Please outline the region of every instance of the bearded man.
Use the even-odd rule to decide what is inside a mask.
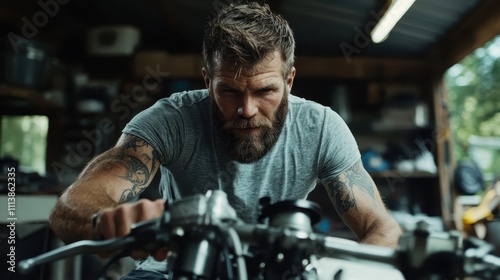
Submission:
[[[64,242],[98,238],[108,239],[128,234],[133,223],[158,217],[163,213],[165,200],[170,201],[216,189],[224,191],[240,219],[248,223],[257,223],[258,198],[269,196],[272,203],[285,200],[305,199],[320,179],[325,187],[333,205],[343,220],[363,243],[392,247],[396,246],[401,230],[384,205],[375,184],[360,162],[360,155],[355,139],[343,120],[329,108],[293,95],[291,91],[296,73],[294,62],[295,40],[287,21],[271,11],[268,5],[251,4],[231,5],[223,9],[208,22],[203,43],[204,66],[201,72],[207,89],[176,93],[136,115],[126,126],[115,147],[93,159],[74,183],[64,192],[51,216],[51,227]],[[137,269],[123,279],[164,279],[166,250],[157,250],[148,257],[137,252],[132,256],[138,259]],[[158,169],[162,176],[159,189],[164,199],[132,201],[149,185]]]

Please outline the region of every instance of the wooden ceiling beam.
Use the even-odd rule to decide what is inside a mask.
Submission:
[[[297,69],[297,76],[313,78],[319,77],[341,79],[380,80],[391,80],[414,81],[427,77],[429,72],[428,65],[425,61],[414,59],[395,59],[357,58],[347,62],[345,58],[341,57],[334,58],[330,57],[301,57],[296,58],[295,66]],[[156,69],[167,77],[197,78],[201,77],[202,57],[198,54],[170,54],[164,51],[144,51],[136,54],[134,61],[134,75],[137,79],[148,75],[149,68]]]
[[[327,77],[347,79],[376,80],[418,80],[427,76],[428,70],[428,64],[424,61],[417,59],[401,59],[379,58],[361,58],[353,59],[348,63],[344,57],[331,58],[327,57],[297,57],[295,65],[297,69],[297,75],[301,77]]]
[[[476,9],[475,9],[452,30],[442,38],[431,50],[428,57],[431,65],[433,65],[434,74],[442,75],[448,68],[457,63],[476,49],[482,46],[491,39],[500,34],[500,1],[496,0],[483,0]]]

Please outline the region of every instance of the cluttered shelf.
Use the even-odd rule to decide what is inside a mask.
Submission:
[[[385,136],[392,136],[396,133],[403,136],[411,135],[432,134],[436,129],[434,125],[430,124],[423,126],[408,125],[392,126],[386,126],[375,123],[368,120],[361,120],[357,121],[348,123],[349,128],[357,137],[376,136],[382,137]]]
[[[24,110],[30,110],[38,112],[50,112],[59,109],[58,105],[53,102],[46,100],[43,96],[41,92],[32,89],[4,84],[0,84],[0,100],[2,100],[1,108],[4,113],[15,114],[25,113]]]

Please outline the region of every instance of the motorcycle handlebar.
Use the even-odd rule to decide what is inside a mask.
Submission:
[[[397,251],[392,249],[360,244],[356,242],[334,237],[318,235],[313,233],[308,236],[302,236],[303,240],[311,240],[315,246],[315,254],[319,257],[328,257],[348,260],[353,258],[363,260],[387,264],[396,267]],[[135,242],[137,233],[132,232],[130,236],[101,241],[83,240],[64,246],[29,259],[24,260],[19,263],[19,268],[22,273],[28,272],[35,266],[86,253],[98,254],[110,251],[123,250],[131,247]],[[243,224],[232,225],[243,244],[260,246],[274,242],[276,239],[288,234],[286,230],[268,227],[260,224],[255,225]]]
[[[335,259],[368,261],[381,264],[385,264],[395,268],[403,272],[407,268],[402,266],[401,259],[404,253],[408,254],[412,252],[403,252],[399,250],[374,246],[339,238],[312,233],[307,236],[292,236],[297,239],[312,241],[315,247],[315,255],[319,258],[326,257]],[[23,273],[27,273],[36,266],[81,254],[90,253],[97,254],[110,251],[125,250],[130,249],[132,245],[136,242],[136,238],[133,233],[125,237],[101,241],[82,240],[59,248],[32,258],[20,261],[18,268]],[[261,246],[266,244],[270,244],[278,238],[292,234],[285,229],[272,228],[261,224],[254,225],[244,224],[237,224],[232,226],[243,244]],[[479,271],[500,272],[500,258],[490,254],[475,254],[475,249],[468,249],[464,255],[464,269],[466,273],[472,275]]]
[[[27,273],[36,266],[39,265],[86,253],[96,254],[123,249],[134,243],[136,237],[130,236],[125,236],[127,237],[113,239],[109,240],[99,241],[84,240],[73,243],[53,250],[32,258],[21,261],[18,267],[21,273]]]
[[[271,224],[246,224],[238,220],[234,211],[228,203],[224,193],[220,191],[208,192],[206,197],[199,195],[172,202],[161,218],[135,223],[128,236],[104,241],[80,241],[20,262],[19,266],[20,272],[26,272],[37,265],[85,253],[103,253],[111,251],[120,251],[125,253],[134,249],[153,250],[159,246],[174,245],[177,238],[191,231],[199,233],[205,230],[216,235],[221,234],[230,237],[228,241],[221,241],[223,246],[233,249],[233,253],[241,260],[242,245],[259,247],[264,249],[273,248],[297,250],[306,255],[346,260],[359,260],[388,265],[400,270],[405,276],[427,268],[427,262],[442,262],[441,256],[449,258],[448,262],[458,266],[468,275],[487,270],[494,271],[500,270],[500,258],[490,255],[487,247],[475,246],[463,248],[462,240],[457,234],[445,233],[436,236],[427,230],[424,224],[419,224],[414,232],[402,236],[398,249],[383,248],[319,234],[312,232],[312,224],[319,219],[315,207],[303,202],[286,201],[270,205],[263,201],[264,210],[262,218],[267,218]],[[472,247],[484,248],[476,250]]]
[[[398,253],[395,249],[387,248],[364,244],[340,238],[339,238],[312,233],[307,236],[302,237],[313,241],[315,247],[315,255],[318,257],[327,257],[348,260],[356,259],[375,262],[390,265],[396,268],[398,267]],[[233,226],[243,243],[251,245],[259,245],[271,243],[276,239],[287,235],[293,235],[292,231],[288,233],[286,229],[268,228],[264,225],[251,225],[244,224]],[[299,235],[297,238],[300,239]]]

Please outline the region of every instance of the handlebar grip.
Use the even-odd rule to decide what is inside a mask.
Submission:
[[[135,238],[131,236],[127,236],[127,237],[101,241],[82,240],[53,250],[32,258],[20,261],[18,267],[21,273],[27,273],[32,270],[35,266],[55,261],[80,254],[87,253],[101,253],[107,251],[118,250],[126,247],[134,242]]]

